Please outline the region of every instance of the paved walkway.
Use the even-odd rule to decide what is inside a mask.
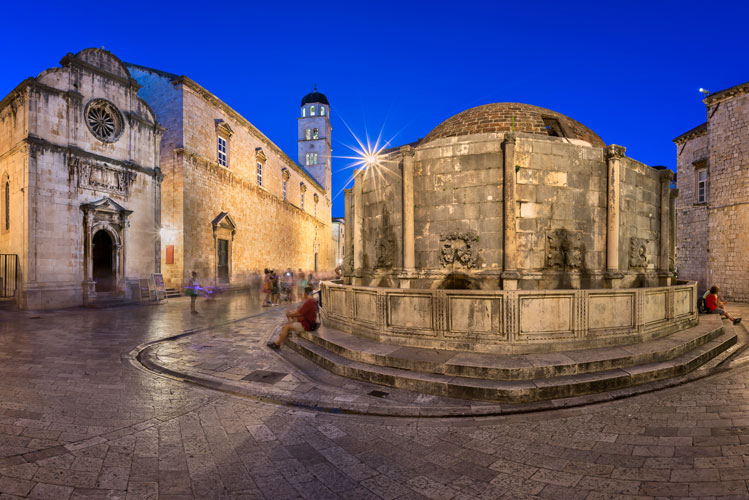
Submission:
[[[199,302],[200,315],[191,316],[184,298],[163,306],[36,313],[0,313],[0,500],[17,498],[80,499],[336,499],[461,499],[575,498],[592,499],[673,498],[749,498],[749,368],[738,366],[724,373],[685,385],[616,401],[570,409],[498,417],[442,418],[389,418],[319,412],[237,396],[160,376],[134,367],[129,356],[135,346],[191,330],[217,325],[210,334],[220,341],[223,333],[241,334],[246,325],[272,325],[279,311],[263,313],[255,296],[227,295],[212,304]],[[269,358],[261,345],[246,354],[246,369],[289,374],[275,384],[285,384],[288,390],[366,397],[341,384],[320,384],[296,376],[281,357]],[[225,360],[211,358],[212,346],[201,339],[192,349],[210,372]],[[254,314],[261,314],[251,320],[228,323]]]

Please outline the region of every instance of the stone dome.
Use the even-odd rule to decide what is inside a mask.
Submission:
[[[318,92],[316,90],[304,96],[301,102],[301,107],[307,104],[316,103],[322,104],[329,105],[327,97],[323,94]]]
[[[492,103],[468,109],[449,118],[433,129],[424,139],[421,144],[440,138],[453,137],[481,133],[507,132],[513,130],[513,119],[514,117],[514,131],[535,134],[573,138],[589,142],[593,147],[605,147],[604,141],[594,132],[582,124],[564,115],[541,107],[519,103]]]

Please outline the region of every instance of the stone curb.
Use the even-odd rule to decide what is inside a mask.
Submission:
[[[160,364],[152,349],[158,345],[229,324],[238,322],[272,312],[265,311],[244,318],[184,331],[176,335],[136,346],[127,355],[127,359],[136,367],[158,375],[204,387],[232,395],[278,405],[329,413],[392,417],[448,418],[487,417],[566,409],[607,402],[665,389],[727,371],[730,367],[720,368],[742,346],[737,344],[722,353],[706,365],[682,376],[602,393],[592,394],[572,398],[554,399],[536,402],[494,405],[490,404],[477,404],[467,401],[466,405],[443,405],[427,406],[405,405],[380,405],[313,398],[293,392],[269,389],[261,389],[245,384],[235,383],[205,375],[199,376],[170,369]],[[724,321],[724,328],[733,328],[730,322]],[[282,356],[298,369],[297,365]]]

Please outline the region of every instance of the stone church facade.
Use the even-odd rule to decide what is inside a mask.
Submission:
[[[677,265],[680,278],[698,281],[700,289],[704,290],[715,284],[720,286],[725,297],[736,301],[749,302],[749,237],[745,229],[749,223],[749,82],[709,95],[704,99],[708,121],[674,139],[677,149],[677,185],[679,193],[677,212]]]
[[[161,271],[168,286],[181,288],[193,270],[198,273],[202,284],[236,288],[251,285],[264,267],[301,269],[330,273],[333,269],[330,186],[329,109],[324,95],[311,92],[300,107],[300,122],[313,104],[319,114],[321,95],[326,111],[322,131],[307,141],[303,127],[299,127],[300,154],[314,146],[317,156],[304,167],[296,164],[252,124],[204,88],[188,78],[134,65],[127,65],[104,49],[88,49],[64,56],[60,66],[23,81],[0,102],[0,254],[18,258],[15,300],[22,309],[46,309],[139,297],[138,281]],[[7,289],[5,281],[16,278],[0,270],[0,288]]]
[[[137,94],[140,88],[121,61],[107,51],[95,48],[64,56],[60,68],[52,68],[22,82],[0,102],[0,177],[2,181],[2,228],[0,232],[0,253],[18,256],[18,285],[16,299],[20,308],[37,309],[71,306],[107,297],[133,294],[139,278],[148,276],[159,268],[160,186],[162,175],[159,167],[160,142],[163,129],[159,126],[151,109]]]
[[[161,145],[161,167],[165,176],[162,188],[162,272],[168,287],[183,287],[192,271],[196,271],[202,283],[214,283],[222,287],[242,287],[250,285],[264,268],[289,268],[330,272],[332,259],[330,176],[329,158],[319,155],[318,160],[327,162],[313,174],[305,168],[298,165],[246,119],[214,95],[189,78],[131,64],[128,69],[142,87],[139,95],[150,104],[165,129]],[[309,103],[300,108],[307,114]],[[300,127],[300,141],[304,141],[303,131]]]

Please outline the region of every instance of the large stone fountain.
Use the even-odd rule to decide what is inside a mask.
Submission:
[[[479,379],[528,381],[671,362],[674,368],[656,373],[643,368],[638,376],[617,374],[619,382],[570,392],[589,392],[686,373],[736,341],[716,322],[697,328],[696,284],[677,281],[674,266],[675,190],[671,189],[672,171],[650,167],[626,156],[624,146],[607,145],[589,128],[559,113],[526,104],[498,103],[475,107],[449,118],[416,143],[384,152],[377,162],[357,172],[353,188],[346,190],[346,256],[343,283],[324,283],[322,317],[327,330],[306,340],[352,362],[400,370],[405,373],[366,375],[367,367],[338,369],[341,374],[398,386],[397,380],[414,372]],[[536,371],[512,371],[508,358],[497,354],[525,355],[558,354],[557,361]],[[484,399],[532,400],[571,394],[564,391],[553,393],[466,392],[451,394]],[[306,349],[302,338],[295,347],[335,371],[321,350]],[[426,392],[445,392],[444,383],[434,387],[420,383],[411,387]],[[493,376],[476,367],[506,366]],[[680,346],[665,354],[663,342]],[[409,353],[392,354],[405,345],[415,351]],[[454,368],[456,356],[466,358]],[[697,353],[695,347],[710,346]]]

